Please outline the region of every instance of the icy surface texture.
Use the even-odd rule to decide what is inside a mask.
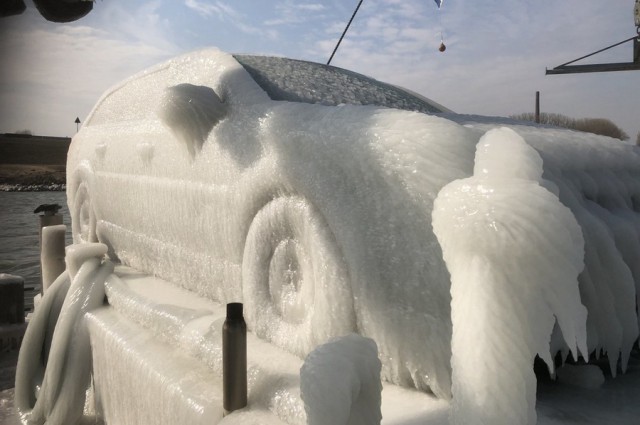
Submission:
[[[108,249],[104,244],[71,245],[67,250],[67,270],[52,285],[45,294],[27,329],[20,352],[16,374],[16,406],[24,420],[31,424],[75,424],[82,418],[86,394],[90,383],[92,363],[89,336],[84,319],[85,313],[101,305],[104,299],[104,281],[114,268],[109,261],[101,261]],[[45,361],[43,365],[40,357],[44,354]]]
[[[373,340],[354,334],[349,334],[319,346],[308,355],[300,371],[301,396],[304,401],[309,425],[337,424],[354,425],[379,425],[382,417],[380,409],[382,385],[380,379],[381,364],[378,358],[377,347]]]
[[[535,405],[536,381],[532,366],[536,353],[553,369],[550,341],[555,322],[576,359],[578,350],[586,356],[586,310],[581,303],[577,277],[583,268],[584,243],[581,230],[572,213],[557,197],[542,186],[542,160],[536,151],[511,129],[501,128],[489,131],[480,140],[477,146],[473,177],[449,183],[439,194],[434,205],[433,223],[451,278],[453,336],[452,341],[453,396],[451,418],[452,424],[536,424]]]
[[[127,265],[160,277],[222,303],[244,301],[247,324],[256,334],[302,357],[330,338],[356,331],[377,341],[386,380],[450,396],[450,310],[449,279],[439,246],[431,230],[432,201],[442,185],[471,173],[475,140],[473,132],[453,122],[425,114],[371,106],[332,106],[271,100],[232,56],[214,50],[181,57],[134,77],[102,98],[71,146],[68,163],[68,197],[76,241],[100,240],[109,246],[109,255]],[[155,114],[168,88],[182,84],[210,87],[224,100],[228,112],[211,130],[195,158]],[[172,110],[178,122],[189,113],[177,107]]]
[[[347,70],[327,65],[279,57],[240,55],[234,55],[235,59],[244,67],[271,99],[296,102],[313,103],[336,106],[342,104],[387,106],[386,107],[426,113],[440,113],[448,110],[429,99],[419,97],[405,90]]]
[[[204,365],[185,355],[143,328],[133,325],[108,307],[94,311],[87,316],[93,350],[93,371],[96,390],[96,400],[106,424],[156,424],[160,425],[181,424],[205,425],[218,423],[222,418],[222,386],[216,374]]]

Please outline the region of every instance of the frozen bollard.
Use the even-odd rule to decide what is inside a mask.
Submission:
[[[42,290],[40,291],[44,294],[45,290],[50,286],[65,269],[65,243],[66,227],[63,223],[59,225],[42,227],[41,252]]]
[[[63,216],[58,214],[57,214],[61,206],[58,204],[41,204],[34,210],[34,214],[43,213],[38,216],[39,220],[39,231],[40,253],[43,249],[43,228],[49,226],[63,225]],[[44,292],[44,276],[41,262],[41,292]]]
[[[8,274],[0,273],[0,324],[17,324],[24,323],[24,281],[22,277]]]
[[[247,356],[246,333],[246,324],[243,317],[243,303],[228,303],[226,319],[223,326],[223,400],[224,416],[235,410],[241,409],[247,405]]]

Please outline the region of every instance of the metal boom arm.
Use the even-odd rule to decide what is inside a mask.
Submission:
[[[552,69],[546,69],[546,75],[597,72],[623,71],[632,70],[640,70],[640,35],[625,40],[579,58],[558,66]],[[596,54],[630,41],[633,41],[633,62],[611,63],[576,65],[570,65],[575,62],[587,58]]]
[[[618,71],[640,70],[640,0],[636,0],[634,10],[634,18],[637,35],[594,52],[571,61],[567,62],[552,69],[546,69],[546,75],[578,73],[603,72]],[[577,65],[571,65],[580,60],[584,59],[622,44],[629,42],[631,40],[633,44],[633,62],[593,64]]]

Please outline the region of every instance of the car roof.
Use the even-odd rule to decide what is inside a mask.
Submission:
[[[280,57],[235,54],[234,57],[268,95],[273,100],[289,101],[337,106],[341,104],[373,105],[432,114],[451,111],[435,102],[409,91],[342,68],[311,62]]]

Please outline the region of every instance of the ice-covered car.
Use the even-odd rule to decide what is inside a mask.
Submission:
[[[301,356],[331,337],[355,331],[376,339],[388,380],[448,395],[450,342],[448,275],[430,223],[431,203],[441,185],[464,174],[452,164],[446,137],[470,137],[460,125],[426,114],[447,111],[440,105],[406,91],[339,68],[282,58],[236,56],[210,50],[178,58],[133,77],[103,96],[73,140],[68,156],[68,196],[75,242],[100,241],[108,245],[112,257],[129,266],[153,274],[220,302],[243,301],[249,328],[261,336]],[[473,150],[472,136],[466,149]]]
[[[99,241],[107,245],[112,259],[220,302],[243,301],[248,326],[256,335],[301,356],[332,337],[355,331],[376,341],[385,379],[395,383],[431,391],[445,399],[451,395],[452,322],[450,274],[431,224],[434,202],[443,187],[456,180],[494,174],[507,185],[524,175],[536,189],[564,205],[555,207],[574,217],[580,228],[569,245],[578,272],[579,292],[571,301],[586,307],[589,316],[572,315],[585,337],[562,334],[551,313],[545,321],[554,331],[546,358],[574,347],[579,339],[581,351],[608,353],[614,374],[621,356],[623,369],[638,335],[636,304],[640,286],[639,244],[640,180],[638,149],[604,137],[497,118],[456,115],[423,97],[345,70],[290,59],[231,55],[213,49],[182,56],[135,76],[104,94],[69,147],[67,190],[75,242]],[[556,253],[538,231],[521,195],[505,200],[488,196],[480,202],[490,213],[476,230],[473,220],[467,230],[481,248],[480,256],[509,239],[522,259],[540,250]],[[477,143],[487,133],[483,146],[492,146],[493,128],[509,126],[504,147],[529,146],[519,149],[494,149],[473,167]],[[459,183],[460,193],[470,197],[451,217],[475,215],[471,207],[486,187],[483,179]],[[491,291],[480,291],[482,296],[464,308],[500,312],[507,310],[512,299],[501,299]],[[473,345],[454,348],[459,358],[492,362],[491,371],[506,363],[504,343],[481,359],[473,356]],[[508,265],[500,273],[507,285],[519,276],[508,257],[495,262]],[[541,340],[549,336],[535,323],[523,319],[520,332],[538,332]],[[503,209],[510,223],[499,229],[490,214]],[[538,294],[528,285],[518,293],[525,305]],[[511,321],[486,331],[511,336]],[[540,257],[531,258],[536,270],[547,267]],[[561,283],[578,286],[573,274]],[[558,300],[552,289],[543,296]],[[525,250],[534,235],[538,243]],[[459,247],[472,246],[459,239]],[[465,264],[452,270],[467,270]]]

